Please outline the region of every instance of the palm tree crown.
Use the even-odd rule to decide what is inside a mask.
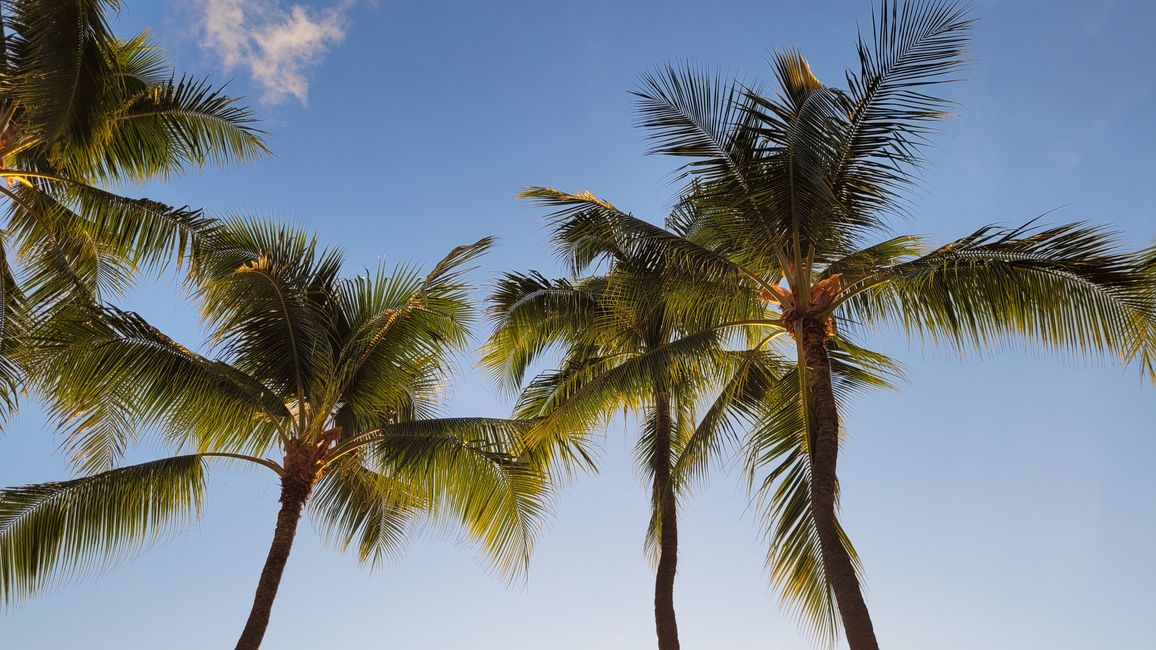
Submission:
[[[455,249],[426,275],[404,267],[346,279],[339,277],[341,257],[299,231],[255,222],[227,221],[211,233],[193,274],[217,359],[203,356],[170,339],[135,314],[105,306],[97,317],[86,307],[58,316],[41,332],[34,363],[36,381],[68,435],[67,446],[82,475],[72,480],[0,491],[0,594],[11,603],[44,588],[56,575],[136,548],[200,510],[206,461],[224,459],[255,463],[276,473],[281,483],[281,513],[252,613],[238,647],[258,647],[300,515],[306,505],[337,546],[355,548],[361,560],[372,563],[397,549],[414,517],[431,516],[458,522],[491,553],[499,570],[514,574],[523,568],[546,506],[545,474],[520,442],[523,422],[482,418],[436,418],[438,397],[448,376],[450,354],[464,347],[473,316],[463,278],[466,266],[489,246],[489,239]],[[182,455],[124,468],[118,461],[143,428],[153,426]]]
[[[116,0],[5,0],[0,3],[0,180],[0,199],[7,212],[0,249],[0,406],[11,410],[24,375],[13,356],[30,323],[68,296],[94,300],[113,295],[130,283],[134,274],[190,252],[193,241],[211,222],[196,209],[171,207],[152,200],[127,198],[109,187],[179,174],[188,167],[255,159],[268,153],[250,112],[204,78],[174,75],[160,49],[143,33],[124,41],[110,32],[109,16],[120,8]]]
[[[703,374],[713,370],[708,362],[719,351],[718,338],[709,329],[693,340],[684,338],[681,350],[670,346],[695,324],[675,320],[662,301],[663,272],[643,259],[619,259],[608,274],[550,281],[539,274],[508,274],[500,280],[490,302],[496,328],[485,349],[483,364],[493,369],[508,387],[521,388],[528,367],[552,348],[561,348],[559,368],[541,373],[528,382],[518,401],[516,416],[537,422],[531,436],[552,449],[581,449],[586,437],[619,409],[641,414],[644,423],[634,451],[638,464],[651,483],[652,503],[647,542],[656,558],[655,620],[661,650],[676,650],[679,646],[673,599],[677,556],[677,506],[687,487],[686,477],[704,470],[714,443],[700,441],[717,433],[717,429],[696,430],[696,404],[714,379]],[[575,271],[585,271],[589,261],[575,259]]]

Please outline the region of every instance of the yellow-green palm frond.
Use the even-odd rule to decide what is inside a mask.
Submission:
[[[172,340],[134,313],[107,307],[97,310],[83,308],[59,311],[36,331],[31,361],[35,383],[44,395],[51,412],[68,435],[64,448],[76,465],[85,472],[103,471],[118,464],[125,449],[142,429],[159,425],[171,443],[206,451],[264,454],[277,440],[278,428],[287,425],[290,415],[281,399],[260,383],[223,361],[208,359]]]
[[[359,561],[375,566],[403,552],[414,522],[431,507],[430,496],[420,491],[416,485],[365,467],[358,455],[352,454],[331,464],[316,487],[310,503],[310,514],[328,541],[343,550],[355,547]]]
[[[91,476],[60,482],[36,484],[0,490],[0,604],[13,605],[49,587],[60,577],[99,568],[149,544],[164,534],[186,524],[199,515],[204,491],[202,456],[191,455],[170,458],[116,469]]]
[[[390,273],[382,266],[376,273],[342,281],[338,286],[334,322],[342,344],[337,350],[336,372],[340,377],[345,400],[351,407],[355,416],[367,422],[379,420],[400,408],[400,402],[434,402],[449,371],[447,364],[450,355],[466,348],[475,314],[463,275],[472,270],[468,265],[489,249],[492,241],[487,238],[470,245],[456,248],[424,276],[412,270],[397,268]]]
[[[412,487],[414,493],[428,497],[425,514],[437,522],[459,526],[468,538],[477,542],[492,560],[496,571],[508,577],[523,575],[527,567],[531,550],[549,511],[550,490],[547,475],[527,452],[524,436],[529,429],[528,423],[511,420],[483,418],[448,418],[421,420],[387,425],[350,443],[366,449],[370,468]]]

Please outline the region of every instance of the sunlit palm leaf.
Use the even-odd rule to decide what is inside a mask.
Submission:
[[[255,380],[226,363],[207,359],[170,339],[134,313],[106,308],[95,313],[86,309],[59,313],[39,329],[34,354],[35,380],[46,396],[51,411],[69,435],[66,447],[78,467],[87,472],[103,471],[118,463],[124,450],[141,429],[160,424],[171,441],[202,451],[224,451],[263,454],[276,439],[278,426],[285,426],[290,415],[282,401]]]
[[[202,457],[192,455],[165,459],[122,468],[91,476],[62,482],[38,484],[0,490],[0,603],[12,605],[46,588],[57,578],[103,566],[154,541],[165,533],[180,527],[199,515],[204,487]]]
[[[351,456],[332,465],[317,486],[310,507],[310,512],[330,541],[344,550],[355,547],[360,561],[374,566],[403,552],[413,522],[430,507],[428,495],[418,492],[414,485],[376,472],[363,466],[359,460]]]
[[[428,513],[437,520],[462,526],[470,539],[477,541],[492,559],[497,570],[506,575],[519,575],[525,571],[533,544],[541,529],[549,504],[549,492],[546,477],[532,460],[521,455],[525,424],[507,420],[479,418],[456,418],[415,421],[384,426],[380,431],[358,439],[357,444],[369,446],[383,473],[401,479],[429,498]]]

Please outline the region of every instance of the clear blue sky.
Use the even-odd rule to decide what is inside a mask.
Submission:
[[[801,46],[819,76],[834,84],[854,58],[855,25],[868,23],[871,2],[426,2],[320,0],[293,15],[289,1],[250,0],[266,11],[241,23],[226,19],[236,0],[124,0],[123,34],[149,26],[182,70],[212,73],[259,104],[275,158],[239,168],[209,171],[133,192],[219,212],[255,210],[303,223],[347,250],[351,273],[382,258],[430,263],[454,245],[496,233],[502,240],[475,278],[482,284],[501,270],[535,268],[557,273],[535,210],[512,199],[519,188],[532,183],[591,190],[640,215],[658,219],[670,198],[669,160],[645,156],[627,97],[639,74],[668,59],[690,59],[750,78],[769,78],[765,55],[775,46]],[[890,650],[1156,649],[1156,561],[1150,552],[1156,531],[1156,394],[1130,370],[1000,351],[978,361],[911,347],[899,336],[884,333],[874,344],[909,364],[911,382],[900,393],[867,395],[848,413],[850,434],[841,463],[844,520],[865,562],[868,596],[882,645]],[[954,94],[964,105],[932,150],[914,221],[899,227],[943,240],[991,222],[1018,223],[1058,207],[1049,219],[1110,223],[1135,247],[1156,236],[1156,209],[1149,197],[1156,174],[1155,5],[1132,2],[976,2],[975,64]],[[303,526],[285,575],[265,646],[274,650],[329,648],[579,650],[653,647],[652,576],[642,551],[648,497],[629,461],[634,434],[618,425],[604,440],[602,475],[581,479],[565,493],[535,556],[527,583],[506,587],[469,547],[419,536],[404,558],[373,573],[320,543],[310,526]],[[176,650],[231,647],[244,621],[272,531],[278,491],[269,477],[237,468],[217,468],[201,524],[101,576],[68,585],[0,616],[0,648],[167,648]],[[677,602],[684,647],[800,650],[810,647],[767,588],[759,539],[737,471],[720,471],[685,509]],[[41,412],[30,402],[0,440],[0,485],[47,481],[68,475]],[[166,280],[124,301],[185,342],[201,341],[194,313]],[[504,415],[508,406],[478,374],[466,370],[446,403],[448,413]],[[263,50],[242,29],[268,37]],[[143,449],[134,458],[151,458],[164,450]]]

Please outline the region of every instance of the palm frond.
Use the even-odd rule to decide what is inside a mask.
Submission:
[[[6,238],[0,234],[0,424],[6,423],[17,407],[19,395],[26,381],[25,370],[19,357],[27,342],[26,338],[30,324],[27,299],[18,283],[13,269],[10,263]]]
[[[615,359],[610,363],[583,367],[581,374],[576,374],[559,383],[542,406],[541,419],[529,437],[535,444],[568,437],[594,428],[609,415],[623,409],[635,410],[644,404],[655,385],[668,385],[682,377],[708,375],[713,355],[718,348],[719,336],[716,331],[694,332],[641,353]]]
[[[328,540],[343,550],[355,546],[359,561],[375,566],[404,550],[409,532],[414,520],[430,507],[429,496],[422,493],[413,485],[367,468],[355,456],[349,456],[330,465],[315,489],[310,505],[310,512]]]
[[[337,371],[343,380],[343,391],[356,416],[367,422],[380,420],[398,409],[397,400],[434,399],[432,394],[417,395],[416,389],[421,386],[435,386],[441,383],[448,371],[445,361],[449,354],[462,350],[467,344],[474,313],[463,276],[471,269],[464,266],[489,249],[492,240],[484,239],[474,244],[456,248],[423,278],[410,270],[396,269],[391,276],[381,267],[374,276],[362,276],[342,283],[338,289],[337,309],[342,330],[349,330],[338,352]]]
[[[721,255],[655,225],[621,211],[611,204],[588,193],[570,194],[549,188],[533,187],[524,190],[518,197],[534,199],[542,205],[558,209],[550,218],[555,227],[555,242],[560,252],[568,258],[575,273],[582,272],[599,259],[629,260],[640,268],[661,268],[672,266],[695,274],[705,280],[758,282],[757,276],[753,277],[740,266]]]
[[[668,65],[642,77],[639,90],[634,91],[639,118],[637,124],[648,131],[653,146],[649,153],[694,158],[683,167],[684,175],[694,173],[705,179],[749,189],[750,183],[746,177],[748,149],[743,146],[742,101],[744,90],[741,84],[690,66],[678,67]]]
[[[252,112],[207,79],[185,76],[146,83],[129,83],[124,101],[106,117],[97,141],[70,156],[67,169],[74,174],[106,181],[126,179],[140,181],[179,174],[190,167],[251,161],[269,154],[261,131],[255,128]],[[142,75],[134,69],[120,73],[137,82]]]
[[[598,297],[605,282],[551,280],[536,272],[526,274],[508,273],[498,280],[490,295],[488,311],[495,330],[484,346],[481,365],[489,369],[506,389],[515,389],[521,386],[529,365],[552,345],[564,345],[583,338],[598,315],[600,309]]]
[[[741,437],[738,427],[755,422],[763,411],[765,402],[772,393],[774,385],[788,372],[790,366],[777,352],[759,347],[721,354],[718,371],[723,377],[716,394],[684,443],[672,473],[674,479],[682,491],[703,480],[711,462],[721,457],[724,449],[739,444]]]
[[[333,374],[336,357],[333,340],[326,332],[332,320],[333,303],[340,265],[340,254],[334,250],[318,250],[316,240],[300,230],[265,221],[230,219],[207,235],[205,248],[194,271],[203,312],[222,355],[233,360],[236,366],[277,393],[296,396],[300,402],[315,390],[322,393]]]
[[[528,448],[523,438],[528,425],[517,421],[481,418],[451,418],[413,421],[383,426],[379,431],[359,438],[354,444],[371,449],[379,471],[414,486],[418,492],[429,496],[430,513],[436,520],[461,525],[469,539],[476,540],[492,559],[495,569],[510,577],[522,574],[526,569],[530,552],[548,511],[549,488],[546,475],[532,457],[527,457]]]
[[[103,471],[118,463],[139,430],[160,424],[171,441],[203,451],[263,453],[277,440],[278,426],[284,426],[290,415],[283,402],[260,383],[226,363],[205,358],[165,336],[137,314],[106,307],[95,313],[88,309],[60,311],[33,333],[37,341],[32,353],[33,376],[51,411],[68,435],[65,447],[74,463],[85,472]]]
[[[1140,356],[1136,342],[1152,341],[1153,305],[1144,298],[1145,282],[1130,257],[1120,252],[1113,237],[1102,229],[1077,223],[1041,229],[1030,225],[1013,229],[985,227],[964,238],[938,248],[922,256],[878,269],[847,289],[848,297],[843,309],[849,318],[876,325],[887,321],[899,322],[910,335],[948,343],[959,350],[978,349],[1010,340],[1068,352]]]
[[[827,580],[819,540],[811,512],[809,445],[803,401],[799,391],[798,369],[793,367],[772,382],[768,382],[760,404],[747,419],[754,424],[746,441],[747,471],[755,491],[768,542],[767,565],[772,583],[778,588],[783,605],[797,617],[805,629],[823,644],[832,644],[838,636],[840,624],[836,600]],[[844,339],[833,339],[828,346],[833,387],[837,401],[844,406],[858,392],[870,389],[893,388],[896,381],[902,378],[902,368],[887,357],[860,347]],[[840,535],[854,566],[859,570],[858,558],[850,540],[840,527]]]
[[[884,0],[872,17],[872,33],[868,42],[861,33],[858,40],[859,72],[847,72],[849,126],[842,141],[833,171],[833,185],[839,188],[843,201],[862,209],[887,209],[896,197],[895,192],[911,182],[911,175],[902,167],[918,164],[921,160],[919,149],[925,142],[932,123],[950,114],[951,102],[930,94],[930,87],[951,81],[964,64],[972,21],[967,16],[967,8],[954,2],[903,2]]]
[[[11,84],[25,114],[22,120],[25,130],[50,146],[88,144],[97,129],[101,115],[116,99],[115,69],[110,54],[117,44],[107,20],[107,11],[119,9],[117,0],[78,0],[74,2],[60,2],[53,0],[28,0],[7,3],[8,49],[11,55],[13,75]]]
[[[14,605],[50,586],[57,578],[101,567],[149,544],[164,534],[180,527],[199,515],[204,491],[202,458],[196,454],[143,463],[69,481],[37,484],[0,490],[0,603]]]

